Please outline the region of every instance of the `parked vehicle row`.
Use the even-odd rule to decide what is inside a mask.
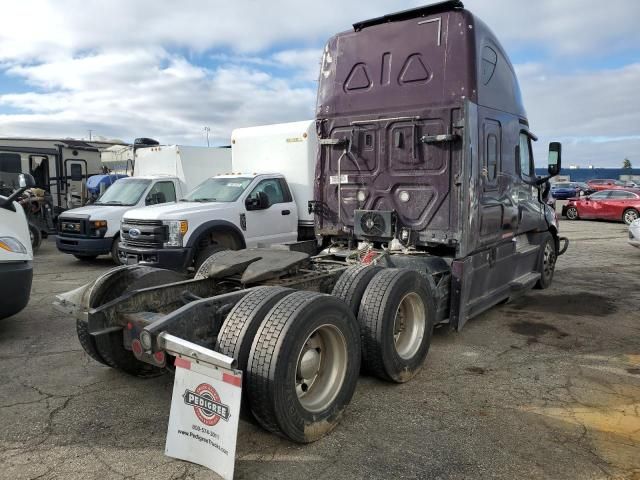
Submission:
[[[166,146],[156,145],[137,150],[134,177],[117,179],[93,204],[64,212],[58,218],[58,235],[56,241],[57,248],[61,251],[72,255],[81,260],[93,260],[99,255],[110,254],[116,265],[121,263],[119,248],[121,241],[120,225],[123,216],[129,211],[142,207],[175,202],[183,197],[204,179],[216,174],[231,171],[231,154],[228,148],[205,148],[174,145]]]
[[[576,197],[583,195],[588,195],[595,192],[596,190],[590,187],[587,183],[579,182],[559,182],[551,184],[551,195],[556,199],[561,200]]]

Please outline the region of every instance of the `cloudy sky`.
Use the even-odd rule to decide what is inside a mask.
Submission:
[[[326,0],[310,2],[287,0],[199,0],[102,0],[24,0],[4,3],[0,36],[0,136],[53,136],[86,138],[89,133],[131,141],[134,137],[151,136],[164,143],[205,144],[204,126],[210,127],[212,144],[227,144],[232,128],[313,118],[320,52],[326,39],[337,32],[349,29],[353,22],[428,3],[428,0]],[[562,140],[564,163],[620,167],[625,156],[640,167],[640,28],[640,2],[629,0],[465,0],[465,6],[482,18],[498,35],[517,69],[531,125],[540,138],[536,151],[538,164],[543,164],[548,141]]]

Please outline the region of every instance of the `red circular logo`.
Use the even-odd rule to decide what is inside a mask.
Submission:
[[[208,426],[214,426],[219,422],[221,417],[212,411],[199,406],[194,406],[194,410],[196,415],[201,422]],[[211,385],[203,383],[196,388],[195,393],[202,397],[210,400],[219,404],[220,402],[220,398],[216,390]]]

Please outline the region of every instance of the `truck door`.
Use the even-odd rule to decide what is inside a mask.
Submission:
[[[261,210],[247,210],[243,211],[244,219],[240,219],[241,226],[245,234],[246,243],[248,247],[265,246],[297,240],[297,209],[286,181],[282,178],[271,178],[260,181],[249,193],[247,197],[254,195],[259,192],[263,192],[269,199],[269,207]]]
[[[478,138],[483,139],[479,150],[480,158],[480,243],[484,245],[493,243],[500,240],[505,233],[504,229],[511,231],[512,227],[509,221],[504,219],[509,215],[509,199],[503,193],[504,186],[500,184],[500,174],[502,166],[501,157],[502,140],[501,125],[498,120],[485,118],[482,123]]]
[[[538,199],[538,190],[533,183],[535,179],[535,169],[532,152],[531,143],[531,139],[526,131],[520,131],[519,138],[518,155],[516,155],[518,171],[520,178],[514,187],[516,190],[518,214],[518,224],[517,233],[523,233],[537,229],[540,225],[542,221],[543,207]]]

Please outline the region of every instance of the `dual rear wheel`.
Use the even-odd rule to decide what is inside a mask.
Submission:
[[[417,271],[357,266],[346,270],[337,283],[331,295],[273,287],[257,287],[238,302],[228,315],[218,336],[216,350],[236,359],[239,369],[244,370],[244,418],[250,414],[265,429],[300,443],[312,442],[322,437],[337,425],[354,392],[361,367],[379,378],[400,383],[408,381],[418,372],[428,352],[433,326],[434,306],[427,282]]]

